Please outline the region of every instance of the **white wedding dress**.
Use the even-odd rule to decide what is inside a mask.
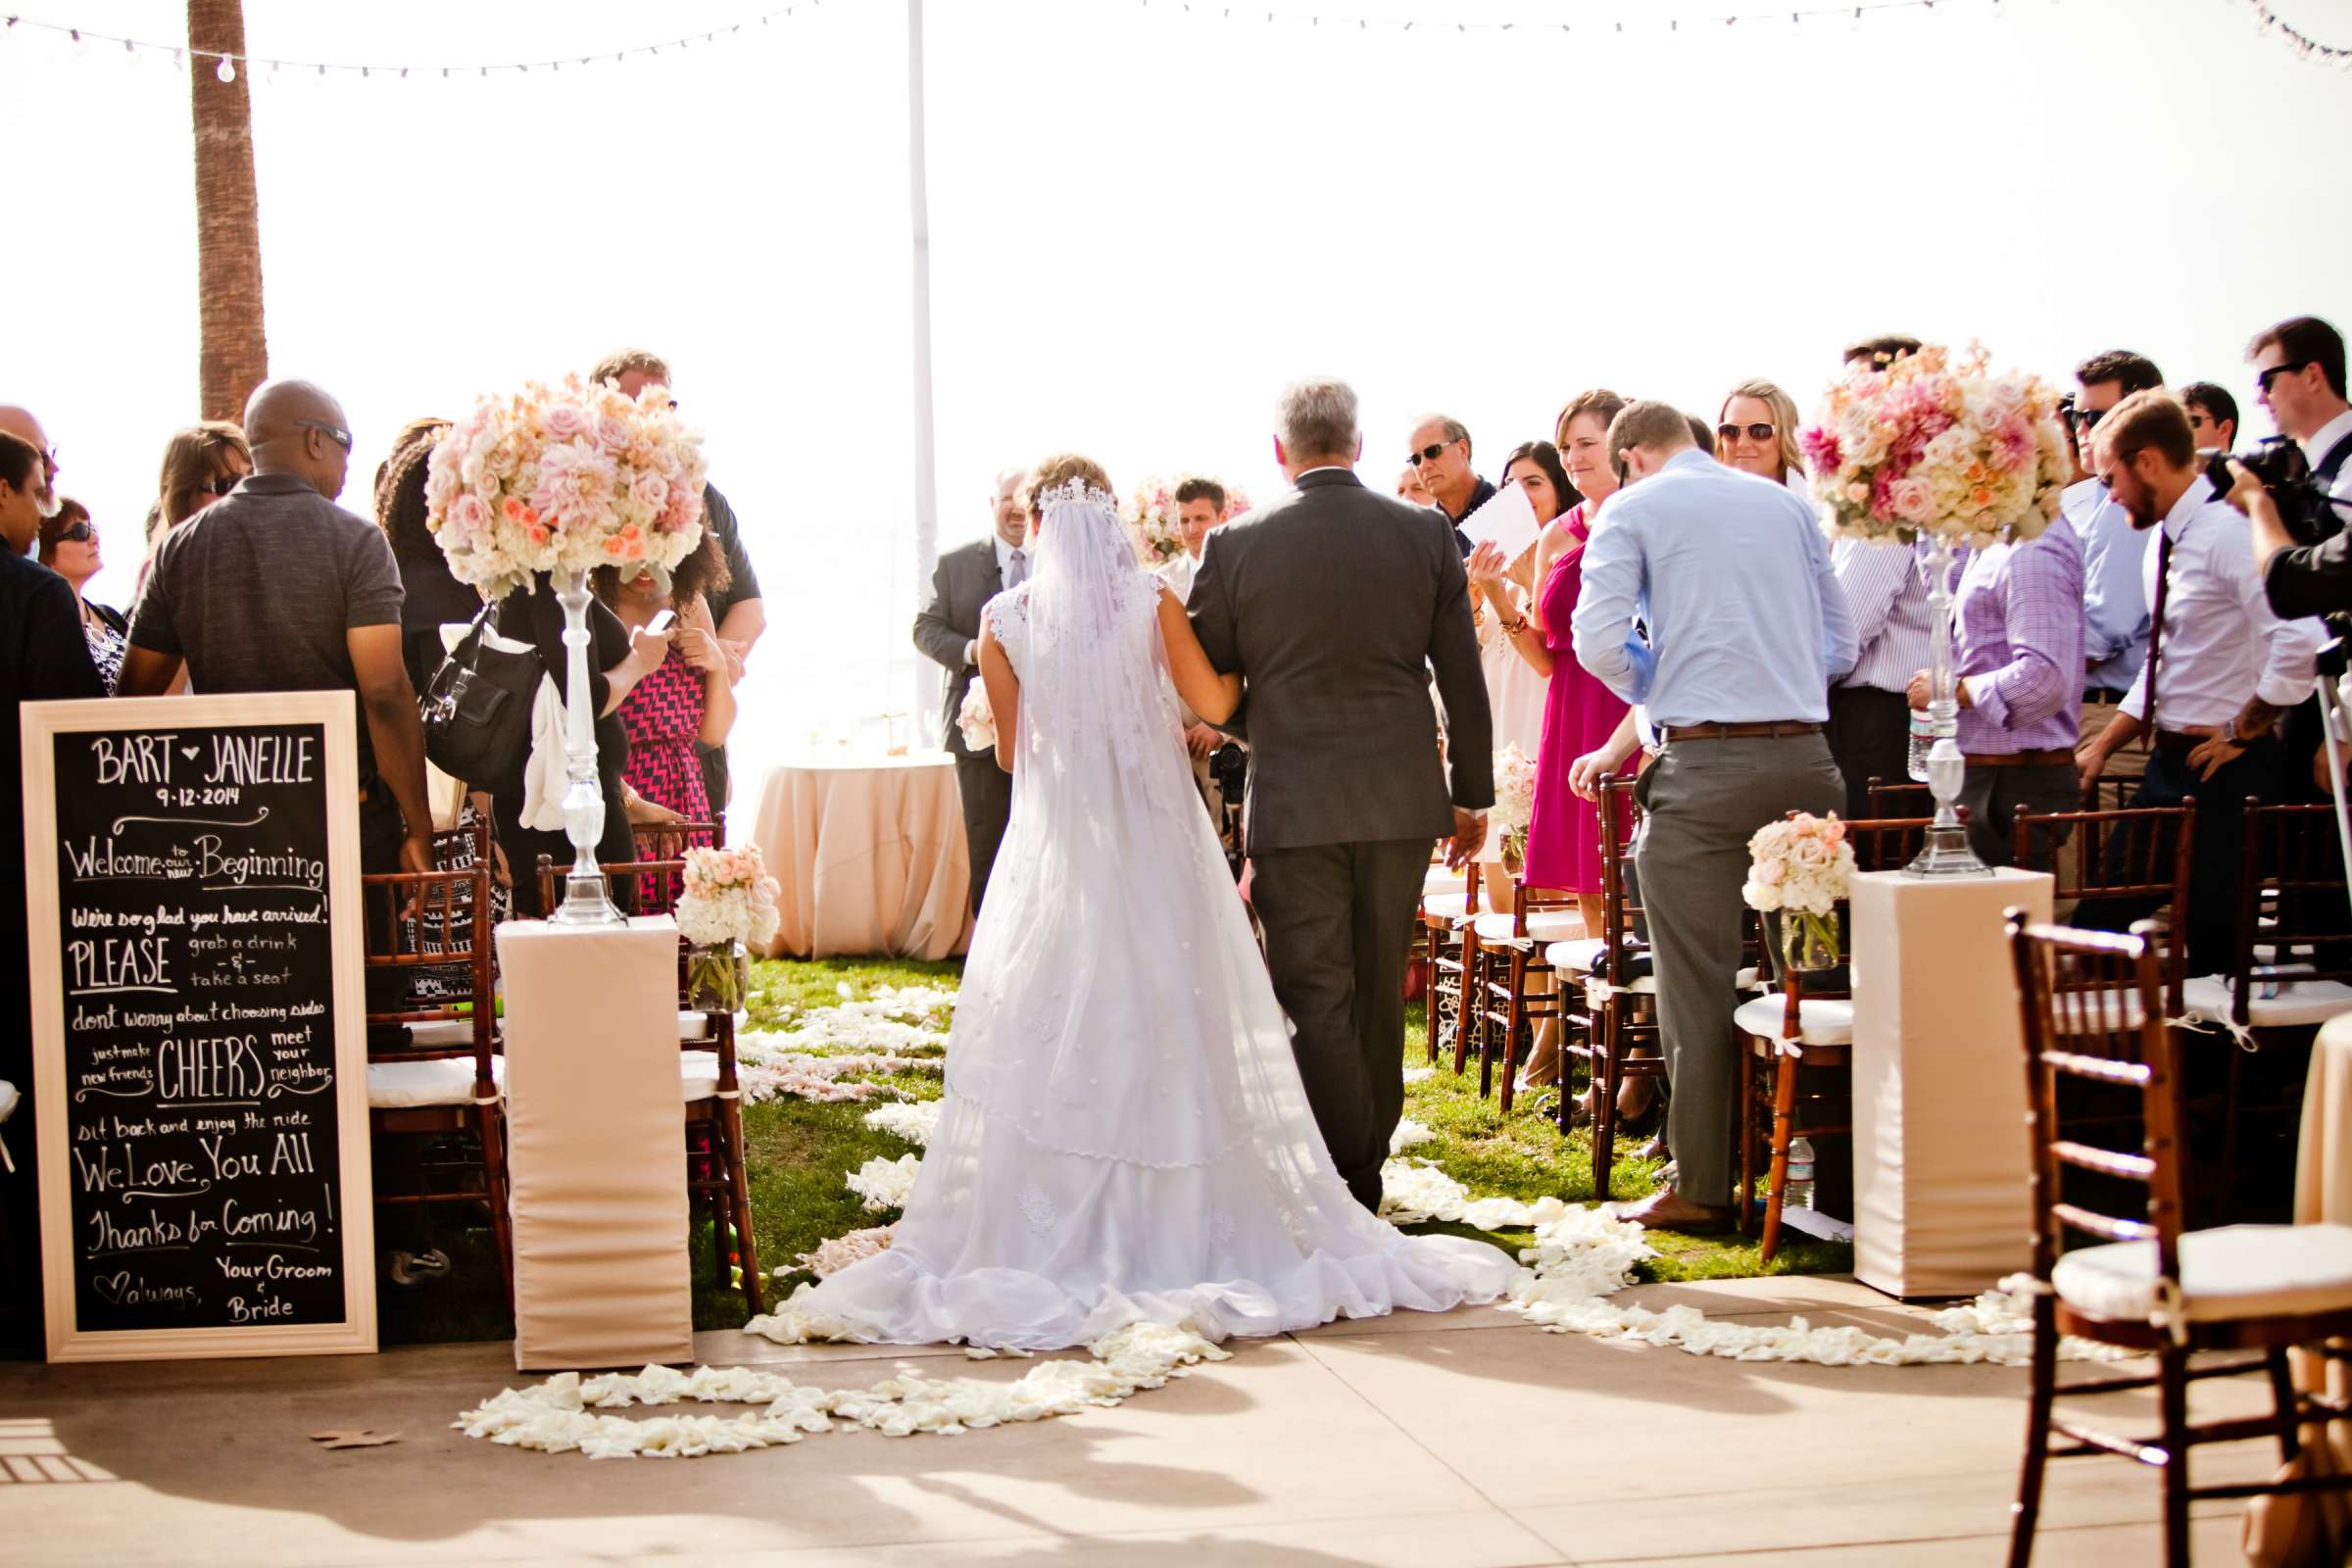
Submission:
[[[1260,1336],[1396,1309],[1441,1310],[1500,1296],[1517,1265],[1494,1247],[1454,1237],[1406,1237],[1357,1204],[1330,1161],[1294,1062],[1287,1028],[1186,761],[1156,613],[1159,583],[1140,569],[1107,497],[1073,487],[1048,499],[1030,582],[992,601],[984,614],[1021,681],[1011,812],[969,956],[947,1057],[943,1111],[890,1248],[839,1271],[790,1302],[865,1340],[1042,1349],[1088,1344],[1133,1321],[1188,1323],[1206,1337]]]

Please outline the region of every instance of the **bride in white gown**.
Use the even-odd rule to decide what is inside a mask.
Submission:
[[[1241,684],[1211,668],[1175,596],[1139,567],[1098,467],[1064,459],[1041,471],[1040,483],[1081,474],[1041,494],[1033,578],[986,607],[980,654],[1012,784],[1012,810],[968,959],[946,1063],[943,1111],[890,1248],[836,1273],[790,1303],[867,1340],[1041,1349],[1088,1344],[1133,1321],[1189,1323],[1208,1338],[1264,1335],[1400,1308],[1438,1310],[1500,1296],[1517,1267],[1502,1251],[1462,1238],[1408,1238],[1363,1209],[1335,1171],[1304,1095],[1280,1009],[1186,762],[1171,682],[1204,717],[1230,715]]]

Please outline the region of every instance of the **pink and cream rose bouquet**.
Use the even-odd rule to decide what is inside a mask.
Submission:
[[[705,468],[698,435],[677,418],[665,390],[651,385],[633,401],[609,384],[590,386],[575,374],[554,388],[534,381],[511,396],[485,398],[441,437],[429,462],[426,485],[427,524],[443,550],[454,576],[495,598],[528,584],[533,574],[643,563],[666,574],[680,564],[701,540]]]
[[[773,939],[780,924],[779,884],[768,875],[760,849],[750,845],[734,848],[695,848],[686,852],[675,914],[680,931],[694,951],[689,956],[689,989],[713,995],[731,1011],[739,1009],[742,1001],[738,954],[742,944],[762,945]]]
[[[968,687],[958,711],[957,725],[966,749],[973,752],[993,752],[998,744],[998,733],[991,704],[984,682],[975,677]]]
[[[1813,424],[1799,438],[1826,526],[1835,534],[1874,542],[1938,537],[1973,548],[2036,537],[2058,514],[2059,497],[2072,474],[2053,389],[2029,373],[1993,374],[1981,345],[1956,360],[1948,349],[1931,345],[1881,369],[1859,365],[1830,388]]]
[[[1785,946],[1788,946],[1792,927],[1803,931],[1834,960],[1839,947],[1833,917],[1838,903],[1848,897],[1856,860],[1842,821],[1834,813],[1821,817],[1801,811],[1760,828],[1749,840],[1751,862],[1741,893],[1745,904],[1763,913],[1783,913]]]
[[[1148,477],[1139,484],[1122,510],[1122,517],[1139,560],[1147,571],[1156,571],[1188,554],[1178,521],[1179,510],[1171,487],[1156,477]]]

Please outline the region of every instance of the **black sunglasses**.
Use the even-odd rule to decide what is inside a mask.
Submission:
[[[85,519],[75,521],[58,535],[58,542],[63,543],[81,543],[94,541],[98,534],[92,523]]]
[[[1434,443],[1418,452],[1408,455],[1408,464],[1418,469],[1424,463],[1433,462],[1453,442],[1448,440]]]
[[[347,430],[328,422],[306,419],[298,419],[293,421],[298,427],[317,430],[326,435],[347,453],[353,448],[353,435]]]
[[[1743,433],[1750,439],[1759,443],[1771,442],[1777,438],[1777,428],[1774,424],[1761,422],[1743,425],[1727,422],[1718,425],[1716,433],[1720,441],[1727,443],[1737,440]]]
[[[223,474],[211,479],[203,488],[217,498],[227,497],[241,481],[243,475]]]
[[[2066,412],[2066,416],[2078,433],[2091,429],[2106,411],[2076,408]]]
[[[2265,396],[2269,395],[2276,379],[2280,375],[2297,371],[2315,362],[2307,360],[2303,362],[2285,363],[2265,368],[2258,373],[2256,380],[2260,393]]]

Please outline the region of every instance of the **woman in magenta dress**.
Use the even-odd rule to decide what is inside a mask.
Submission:
[[[723,745],[735,717],[735,702],[705,593],[725,587],[728,567],[713,536],[706,532],[703,541],[672,575],[671,591],[665,595],[651,572],[608,567],[594,573],[596,590],[627,627],[642,627],[664,608],[676,612],[676,629],[663,662],[630,690],[618,712],[630,740],[621,790],[633,826],[713,820],[696,744]],[[642,913],[664,913],[675,904],[677,877],[647,878],[640,892]],[[653,845],[644,858],[674,858],[709,839],[672,837]]]

